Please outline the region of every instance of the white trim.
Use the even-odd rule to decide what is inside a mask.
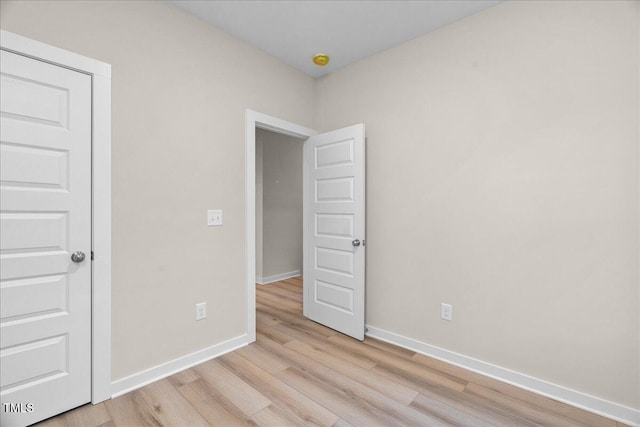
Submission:
[[[92,214],[93,218],[92,231],[92,245],[94,256],[92,267],[92,402],[96,404],[110,398],[111,368],[111,78],[93,74],[92,115],[93,119],[92,148]]]
[[[309,253],[308,244],[308,237],[307,235],[309,227],[308,222],[309,222],[307,209],[310,205],[309,198],[309,192],[308,185],[310,172],[304,150],[305,147],[303,145],[303,222],[303,298],[303,316],[308,319],[309,315],[309,299],[307,290],[307,286],[311,283],[309,276],[311,268],[308,264],[308,251]]]
[[[628,407],[578,391],[486,362],[419,341],[381,329],[367,325],[367,336],[399,346],[469,370],[556,400],[585,410],[612,419],[634,426],[640,426],[640,410]]]
[[[42,61],[91,75],[92,79],[92,249],[96,255],[92,266],[92,374],[91,401],[95,404],[110,398],[111,378],[111,65],[36,41],[4,30],[0,30],[1,48]]]
[[[92,75],[98,75],[109,78],[111,77],[111,65],[62,49],[13,33],[4,30],[0,30],[0,37],[2,48],[23,55],[29,56],[36,59],[41,60]]]
[[[636,141],[640,141],[640,65],[637,70],[637,74],[636,76],[638,84],[637,85],[637,113],[636,117],[637,121],[637,126]],[[638,338],[639,342],[637,358],[637,366],[640,366],[640,316],[638,316]],[[637,26],[638,31],[637,38],[638,42],[637,47],[638,47],[637,58],[640,58],[640,25]],[[638,215],[637,220],[640,225],[640,191],[639,191],[637,195],[638,196],[637,213]],[[640,278],[640,251],[638,251],[637,256],[638,268],[637,277]],[[640,227],[637,228],[638,233],[637,237],[638,247],[640,247]],[[638,396],[640,396],[640,377],[637,382],[637,386]],[[640,8],[636,8],[637,12],[637,22],[640,21]],[[638,174],[638,178],[636,184],[638,184],[638,189],[640,190],[640,174]],[[637,164],[640,164],[640,149],[638,152]],[[640,308],[640,291],[638,294],[638,305]]]
[[[249,344],[248,335],[245,334],[181,357],[120,379],[111,383],[111,393],[113,398],[117,397],[189,368],[233,351]]]
[[[263,277],[256,276],[256,283],[262,285],[268,284],[295,277],[299,277],[301,274],[301,270],[296,270],[294,271],[275,275]]]
[[[245,279],[246,293],[247,327],[248,343],[256,340],[255,299],[255,282],[256,278],[255,265],[256,261],[255,244],[255,142],[255,127],[286,135],[305,139],[317,133],[313,130],[290,122],[248,109],[245,114],[245,237]]]

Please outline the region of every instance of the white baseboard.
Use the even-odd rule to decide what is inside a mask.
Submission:
[[[473,358],[387,331],[367,325],[367,336],[381,340],[443,361],[501,381],[553,399],[633,426],[640,427],[640,410],[631,408],[558,385]]]
[[[263,285],[295,277],[301,276],[301,270],[296,270],[294,271],[271,276],[261,277],[256,277],[256,283]]]
[[[114,398],[149,384],[186,369],[209,360],[230,352],[249,344],[248,335],[245,334],[226,341],[156,366],[115,381],[111,382],[111,397]]]

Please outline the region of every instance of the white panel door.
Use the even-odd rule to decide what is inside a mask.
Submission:
[[[360,340],[364,340],[365,316],[365,148],[364,125],[360,124],[311,137],[304,144],[305,171],[305,204],[306,228],[304,233],[305,245],[304,276],[305,314],[310,319]]]
[[[86,403],[91,399],[91,126],[91,76],[2,50],[0,64],[1,127],[0,132],[0,396],[0,425],[5,426],[24,426]],[[77,250],[87,255],[85,261],[75,262],[70,257]]]

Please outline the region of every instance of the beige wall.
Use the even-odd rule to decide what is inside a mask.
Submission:
[[[262,223],[262,273],[260,277],[267,278],[271,276],[298,271],[302,271],[302,194],[303,184],[302,179],[303,145],[301,140],[272,132],[258,129],[256,133],[257,144],[262,146],[263,197]]]
[[[113,160],[113,295],[112,327],[113,339],[113,379],[117,379],[246,333],[244,266],[244,120],[246,107],[310,127],[313,121],[313,79],[171,5],[152,1],[71,1],[17,2],[1,1],[1,28],[112,64]],[[224,226],[208,228],[206,224],[207,208],[224,209]],[[195,322],[195,303],[208,301],[208,319]]]
[[[319,79],[316,89],[316,128],[323,131],[363,121],[367,127],[367,324],[635,408],[640,408],[639,336],[638,167],[639,91],[638,2],[521,1],[502,4]],[[454,321],[446,322],[439,319],[440,302],[453,304]]]

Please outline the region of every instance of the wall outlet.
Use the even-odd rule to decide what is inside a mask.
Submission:
[[[196,304],[196,320],[201,320],[206,318],[207,316],[207,311],[206,302],[204,302]]]
[[[442,320],[452,321],[453,308],[451,304],[441,303],[441,311],[440,315]]]

